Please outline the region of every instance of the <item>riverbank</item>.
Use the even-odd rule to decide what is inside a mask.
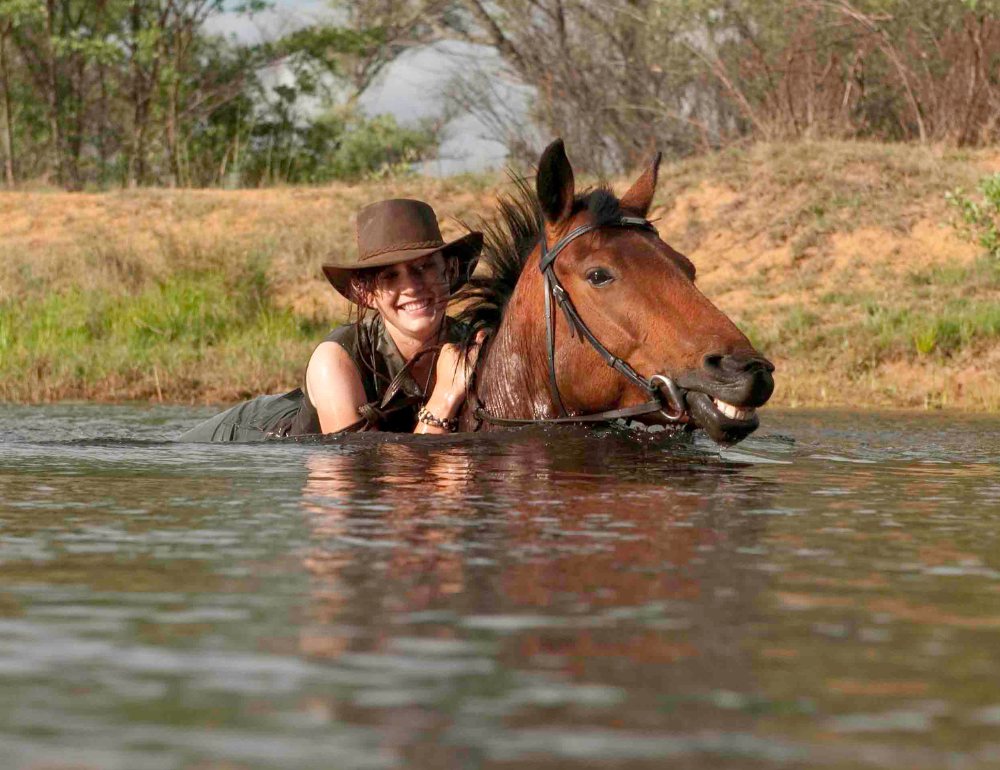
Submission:
[[[24,192],[0,194],[0,400],[32,404],[70,399],[220,404],[298,386],[309,351],[347,309],[323,279],[319,267],[330,252],[354,249],[354,213],[365,204],[387,197],[415,197],[431,201],[442,219],[445,239],[494,211],[494,198],[508,183],[499,175],[246,191],[141,190],[99,194]],[[926,408],[1000,412],[1000,266],[952,225],[956,212],[944,195],[960,186],[975,200],[978,180],[1000,169],[1000,152],[942,150],[879,144],[825,142],[758,146],[664,165],[652,214],[664,238],[696,263],[701,290],[731,317],[778,366],[773,405]],[[630,180],[615,180],[622,192]]]

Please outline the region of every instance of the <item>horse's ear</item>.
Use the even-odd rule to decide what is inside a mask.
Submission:
[[[574,174],[565,152],[563,140],[558,138],[548,146],[541,156],[536,177],[536,190],[545,219],[551,223],[557,222],[569,216],[572,210],[575,192]]]
[[[637,211],[645,218],[651,206],[655,192],[657,182],[658,170],[663,153],[658,152],[650,166],[625,194],[620,200],[621,206],[628,209]]]

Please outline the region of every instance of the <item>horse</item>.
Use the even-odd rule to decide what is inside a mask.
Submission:
[[[476,273],[459,295],[464,307],[458,316],[468,330],[460,344],[465,352],[480,345],[467,397],[459,416],[459,431],[498,430],[521,425],[572,422],[606,422],[620,418],[690,431],[701,428],[720,445],[733,445],[759,427],[757,411],[774,393],[773,364],[761,355],[733,322],[698,290],[694,263],[663,241],[647,218],[655,194],[661,153],[619,200],[607,184],[577,194],[573,171],[561,139],[556,139],[541,154],[533,193],[523,180],[517,193],[499,198],[500,215],[482,226],[487,239],[480,260],[487,269]]]

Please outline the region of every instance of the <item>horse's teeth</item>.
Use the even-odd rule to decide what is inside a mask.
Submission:
[[[746,409],[739,408],[733,405],[718,399],[713,399],[715,405],[718,410],[731,419],[745,420],[754,415],[756,409],[752,408]]]

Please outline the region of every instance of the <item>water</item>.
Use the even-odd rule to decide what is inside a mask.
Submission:
[[[201,769],[278,768],[979,768],[1000,764],[1000,450],[998,418],[927,414],[906,415],[763,411],[759,434],[722,454],[709,442],[643,441],[573,429],[476,438],[373,436],[324,445],[192,446],[167,441],[211,413],[202,409],[68,406],[0,410],[0,768]]]

